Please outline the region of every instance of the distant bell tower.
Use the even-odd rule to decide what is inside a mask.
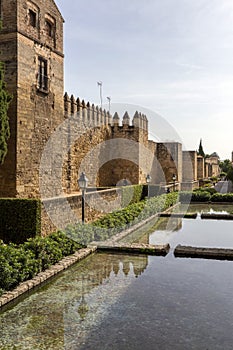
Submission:
[[[0,12],[2,23],[2,29],[0,33],[0,59],[5,65],[5,79],[8,91],[14,96],[9,111],[11,137],[8,146],[8,152],[5,162],[0,168],[0,196],[15,197],[39,197],[39,168],[41,155],[46,142],[53,131],[63,121],[64,111],[63,97],[64,93],[63,63],[64,59],[63,50],[63,17],[53,0],[0,0]]]

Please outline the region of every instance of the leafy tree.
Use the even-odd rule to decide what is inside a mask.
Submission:
[[[205,157],[205,155],[202,144],[202,140],[201,138],[198,151],[198,155],[201,155],[204,159]]]
[[[228,171],[227,174],[228,181],[229,179],[233,184],[233,167],[231,166]]]
[[[228,173],[228,172],[232,166],[231,163],[232,162],[228,159],[226,159],[222,161],[219,163],[219,166],[222,172],[227,173]]]
[[[4,67],[2,62],[0,62],[0,164],[3,164],[5,157],[7,153],[7,142],[10,136],[10,132],[9,119],[7,113],[9,105],[10,102],[12,97],[11,96],[7,91],[6,89],[6,85],[4,81]]]

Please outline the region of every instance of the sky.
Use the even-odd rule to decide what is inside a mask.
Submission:
[[[111,112],[114,112],[114,103],[131,105],[140,110],[140,106],[148,111],[150,139],[182,141],[184,149],[197,150],[201,138],[205,153],[217,152],[221,159],[231,158],[233,147],[233,36],[233,0],[227,0],[138,0],[55,0],[64,18],[65,89],[68,93],[95,104],[100,105],[100,91],[96,81],[102,81],[103,102],[107,104],[107,96],[111,96]],[[158,135],[159,125],[156,116],[160,116],[174,131],[174,135],[162,136]]]

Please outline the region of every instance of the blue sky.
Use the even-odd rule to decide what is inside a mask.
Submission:
[[[159,114],[176,130],[186,149],[197,149],[201,137],[203,141],[203,146],[206,153],[217,151],[222,159],[230,158],[232,149],[233,117],[233,0],[147,0],[143,2],[138,0],[57,0],[56,2],[65,20],[64,31],[65,73],[65,89],[68,93],[99,105],[99,92],[97,81],[103,81],[103,100],[107,103],[106,97],[111,96],[112,103],[132,104],[144,107]],[[157,120],[149,113],[149,125],[152,137],[156,136]]]

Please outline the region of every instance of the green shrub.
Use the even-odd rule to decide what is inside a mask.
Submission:
[[[206,202],[210,201],[211,197],[211,194],[207,191],[196,191],[198,192],[193,192],[192,194],[191,201],[194,202]]]
[[[213,187],[201,187],[203,188],[195,189],[194,192],[198,192],[202,191],[210,193],[211,195],[217,193],[216,189]]]
[[[192,192],[186,191],[187,192],[184,191],[179,193],[180,202],[189,202],[190,200],[190,195],[191,197],[191,201],[194,202],[208,202],[206,201],[213,202],[233,202],[233,193],[222,194],[220,193],[215,193],[211,194],[212,191],[208,191],[201,190]]]
[[[92,241],[100,241],[105,240],[117,233],[129,227],[134,224],[143,220],[159,212],[164,210],[173,205],[177,202],[178,193],[171,193],[166,195],[166,194],[131,204],[124,208],[108,214],[101,218],[90,224],[84,225],[78,224],[74,226],[68,226],[65,231],[68,236],[78,242],[83,244],[87,244]]]
[[[130,186],[123,186],[121,187],[122,195],[122,207],[124,207],[131,204],[140,202],[142,200],[147,196],[148,190],[148,186],[146,185],[132,185]]]
[[[22,243],[31,237],[34,237],[41,234],[41,204],[40,200],[34,199],[18,199],[16,198],[8,199],[0,199],[0,238],[6,243],[13,242],[18,244]]]
[[[64,231],[66,235],[66,236],[75,241],[80,243],[81,244],[86,245],[90,242],[94,240],[94,231],[93,227],[89,224],[84,225],[82,224],[78,224],[74,225],[68,225]]]
[[[213,194],[212,198],[211,196],[211,201],[214,202],[231,202],[232,204],[233,200],[233,193],[222,194],[220,193],[215,193],[217,194]]]
[[[202,191],[198,190],[200,191],[193,191],[195,192],[187,191],[181,191],[179,194],[179,198],[181,203],[198,202],[206,202],[210,201],[211,197],[211,195],[208,191],[200,190]]]
[[[10,243],[11,244],[4,244],[1,240],[0,245],[0,294],[4,291],[9,290],[17,286],[21,282],[34,277],[39,272],[44,270],[62,259],[62,257],[72,254],[82,246],[76,242],[72,241],[62,232],[58,232],[44,238],[40,237],[31,238],[25,243],[18,245]]]

